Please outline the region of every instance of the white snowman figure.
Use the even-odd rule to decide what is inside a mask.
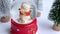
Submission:
[[[31,9],[31,4],[28,2],[23,2],[21,6],[20,14],[20,18],[22,21],[22,22],[26,24],[27,23],[28,23],[32,22],[31,15],[32,10]]]

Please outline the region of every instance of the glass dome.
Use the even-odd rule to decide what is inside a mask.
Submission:
[[[36,8],[34,4],[29,1],[24,2],[26,1],[22,2],[23,1],[19,2],[18,3],[14,8],[13,6],[13,12],[14,10],[16,14],[17,13],[14,17],[16,18],[13,19],[17,22],[16,23],[22,24],[26,24],[31,23],[36,17],[36,12],[37,14],[36,9]]]

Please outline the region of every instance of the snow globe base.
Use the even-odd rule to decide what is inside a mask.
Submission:
[[[11,34],[36,34],[38,28],[37,25],[37,19],[34,19],[31,23],[27,24],[20,24],[16,23],[12,18],[11,20]]]

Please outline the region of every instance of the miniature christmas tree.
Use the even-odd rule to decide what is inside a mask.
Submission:
[[[0,21],[3,22],[8,22],[10,20],[10,16],[11,4],[11,0],[0,0]]]
[[[60,0],[55,0],[55,2],[53,3],[52,9],[50,10],[50,13],[49,13],[49,18],[51,20],[54,21],[54,24],[56,27],[54,27],[55,29],[57,30],[57,29],[60,30],[60,28],[59,28],[60,26],[59,25],[60,25]],[[56,28],[58,28],[56,29]],[[59,26],[59,27],[58,26]]]

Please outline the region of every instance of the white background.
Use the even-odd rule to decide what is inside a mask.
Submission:
[[[54,1],[55,0],[43,0],[43,11],[41,11],[41,15],[38,19],[37,17],[38,22],[37,20],[38,28],[37,34],[60,34],[60,32],[56,31],[55,32],[52,28],[53,22],[52,22],[48,20],[48,16],[51,6]],[[11,26],[11,23],[9,22],[5,23],[1,23],[0,21],[0,34],[10,34],[9,30]]]

